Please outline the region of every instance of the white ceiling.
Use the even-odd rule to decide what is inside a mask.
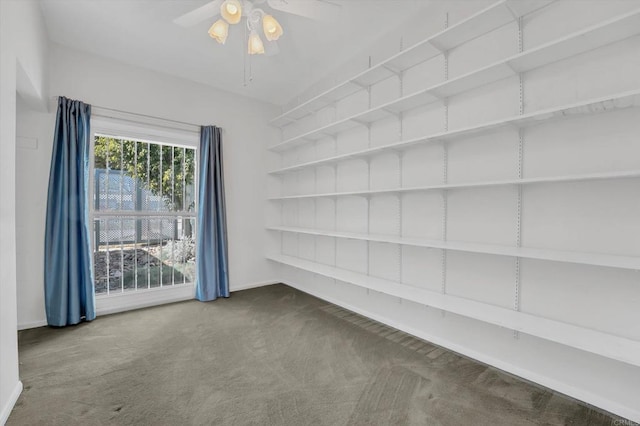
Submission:
[[[183,28],[172,22],[175,18],[205,4],[209,0],[41,0],[49,37],[54,42],[81,50],[108,57],[130,64],[177,76],[275,104],[282,105],[351,57],[359,53],[387,32],[413,16],[427,5],[428,0],[331,0],[342,6],[341,17],[333,23],[320,22],[270,9],[265,3],[261,7],[271,12],[284,26],[284,34],[279,41],[280,53],[274,56],[251,56],[253,81],[245,87],[243,75],[245,56],[244,27],[240,25],[232,26],[226,45],[220,45],[208,36],[207,31],[212,22],[207,21],[190,28]]]

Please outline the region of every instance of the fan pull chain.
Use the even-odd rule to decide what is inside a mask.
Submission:
[[[253,78],[252,71],[252,66],[251,57],[246,50],[244,50],[243,63],[243,86],[245,87],[252,82]],[[245,47],[248,43],[249,39],[248,29],[246,25],[244,30],[245,34]],[[248,68],[248,73],[246,72]],[[248,80],[247,78],[248,75]]]

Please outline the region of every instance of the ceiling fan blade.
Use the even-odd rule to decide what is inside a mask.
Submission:
[[[220,14],[220,8],[223,0],[214,0],[177,18],[173,22],[183,27],[191,27],[201,22],[215,17]]]
[[[341,6],[326,0],[267,0],[268,5],[272,8],[283,12],[297,15],[316,20],[325,21],[331,21],[337,19],[341,11]]]

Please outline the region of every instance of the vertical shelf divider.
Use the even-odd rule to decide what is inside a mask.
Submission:
[[[371,231],[371,194],[366,194],[367,206],[367,235],[370,235]],[[366,241],[366,264],[367,276],[371,275],[371,241]],[[372,180],[371,173],[371,157],[366,157],[367,169],[367,189],[369,192],[372,188],[371,182]],[[371,150],[372,144],[372,123],[366,123],[367,131],[367,148]],[[368,103],[367,108],[372,109],[372,86],[370,83],[367,87]],[[368,68],[372,68],[372,56],[368,56]],[[365,292],[369,295],[369,289]]]
[[[314,229],[318,229],[318,202],[317,198],[314,198],[313,225]],[[314,260],[317,264],[318,260],[317,252],[318,248],[318,236],[314,236]],[[317,166],[314,169],[314,192],[318,192],[317,185]],[[317,159],[317,145],[316,143],[315,148],[316,153],[315,154]]]
[[[403,230],[403,193],[397,193],[398,213],[398,236],[402,238]],[[397,151],[398,161],[398,174],[399,186],[401,189],[404,185],[403,179],[404,153],[402,149]],[[403,247],[398,244],[398,282],[403,283]],[[401,111],[397,118],[399,121],[399,139],[400,141],[404,140],[404,112]],[[397,75],[399,80],[399,97],[402,97],[404,93],[404,71],[401,70]],[[400,52],[402,52],[404,42],[403,37],[400,37]]]
[[[333,196],[334,218],[334,229],[337,233],[338,229],[338,198]],[[339,163],[334,163],[334,193],[337,192],[338,184],[338,169]],[[334,244],[333,257],[334,257],[333,261],[334,267],[338,268],[337,261],[337,251],[338,245],[337,240],[338,240],[335,236],[333,239]],[[338,137],[334,135],[333,139],[334,143],[334,154],[338,156]],[[337,286],[337,281],[334,277],[333,284]]]
[[[518,183],[517,188],[516,235],[516,247],[521,249],[522,243],[521,239],[522,229],[522,214],[523,192],[523,185]],[[516,256],[515,261],[514,305],[514,310],[520,312],[521,302],[521,258]],[[518,158],[517,171],[519,180],[523,180],[524,154],[524,129],[520,128],[518,132]],[[524,116],[524,74],[518,72],[519,88],[519,114]],[[524,52],[523,27],[523,17],[517,18],[518,32],[518,53]],[[519,331],[513,329],[513,335],[514,339],[519,339],[520,335]]]
[[[448,237],[447,233],[448,223],[448,191],[446,188],[442,190],[442,239],[445,243]],[[444,296],[447,292],[447,250],[441,249],[441,292]],[[448,144],[442,141],[443,155],[443,184],[448,184]],[[449,99],[443,99],[444,119],[444,132],[449,131]],[[449,80],[449,53],[446,49],[443,53],[444,73],[444,81]],[[449,13],[445,13],[445,21],[444,25],[445,31],[449,26]],[[443,318],[446,316],[446,311],[441,309],[441,314]]]

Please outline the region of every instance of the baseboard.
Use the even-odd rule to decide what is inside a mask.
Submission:
[[[607,399],[603,397],[554,379],[486,355],[437,336],[412,328],[383,316],[365,310],[336,299],[305,288],[288,281],[280,281],[284,284],[369,318],[427,341],[446,348],[460,354],[545,387],[549,388],[573,398],[640,424],[640,411],[627,406],[620,405],[615,401]]]
[[[7,402],[0,412],[0,425],[3,426],[5,425],[8,419],[10,414],[14,407],[23,389],[23,385],[21,381],[18,381],[16,385]]]
[[[268,280],[270,281],[266,281],[250,283],[238,286],[235,286],[229,290],[232,292],[240,291],[249,289],[261,287],[270,285],[279,284],[281,283],[281,281],[275,280]]]
[[[44,320],[33,321],[24,323],[19,323],[17,327],[18,330],[22,330],[36,328],[47,326],[47,323],[46,319],[42,319]]]
[[[104,296],[98,296],[96,301],[97,307],[97,315],[106,315],[131,310],[193,299],[194,295],[187,292],[181,294],[177,295],[169,293],[160,293],[156,294],[156,292],[172,292],[173,289],[153,289],[149,290],[142,290],[141,292],[146,300],[140,300],[141,296],[135,296],[139,293],[119,293],[114,295]],[[280,283],[280,281],[274,280],[255,282],[233,287],[230,291],[233,292],[251,289]],[[44,318],[43,320],[34,321],[18,324],[18,330],[23,330],[47,326],[47,322]]]

